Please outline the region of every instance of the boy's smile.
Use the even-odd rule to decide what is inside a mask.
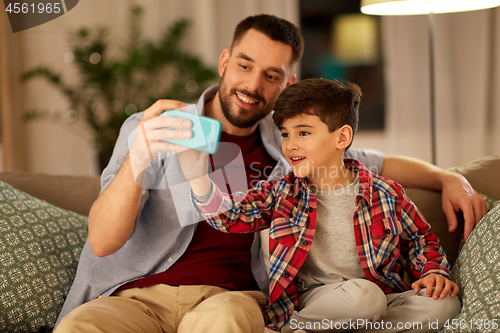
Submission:
[[[305,159],[305,157],[298,156],[292,155],[290,156],[291,164],[294,165],[299,164],[301,161]]]
[[[295,175],[300,178],[307,178],[308,183],[317,185],[320,189],[327,185],[337,184],[339,180],[343,179],[342,173],[345,168],[343,164],[343,154],[346,147],[339,129],[333,132],[329,131],[328,127],[318,116],[305,113],[290,119],[285,120],[280,128],[282,139],[282,150]]]

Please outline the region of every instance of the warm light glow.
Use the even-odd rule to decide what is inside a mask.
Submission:
[[[378,52],[377,49],[377,21],[375,17],[368,16],[360,14],[345,14],[339,16],[334,20],[332,38],[332,52],[335,58],[344,64],[355,65],[372,64],[377,61]]]
[[[500,0],[361,0],[361,12],[365,14],[376,15],[412,15],[429,14],[430,12],[439,13],[447,13],[468,11],[484,9],[500,6]]]

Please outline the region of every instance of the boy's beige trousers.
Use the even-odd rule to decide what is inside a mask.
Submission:
[[[191,333],[195,332],[216,333],[251,333],[264,331],[264,322],[261,309],[256,299],[260,302],[266,302],[263,294],[259,292],[249,292],[229,291],[223,288],[208,286],[181,286],[155,285],[143,288],[135,288],[116,292],[112,296],[97,298],[78,307],[65,316],[56,328],[54,333],[69,333],[78,332],[91,333],[95,332],[146,333],[160,332],[173,333]]]

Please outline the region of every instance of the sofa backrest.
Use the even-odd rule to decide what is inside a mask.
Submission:
[[[41,174],[22,172],[0,172],[0,181],[7,183],[20,190],[54,205],[83,215],[88,215],[93,202],[97,199],[100,191],[100,178],[96,176],[83,176],[55,175]]]
[[[62,208],[70,210],[87,216],[100,191],[100,182],[98,176],[61,176],[16,172],[0,172],[0,180],[5,182],[22,191]],[[454,263],[458,255],[458,251],[463,232],[463,223],[459,223],[458,229],[453,233],[449,233],[446,217],[441,206],[441,192],[410,188],[405,189],[408,196],[418,207],[432,227],[432,231],[437,234],[448,256],[450,263]],[[448,169],[464,175],[475,189],[493,199],[500,200],[500,156],[491,156],[475,160],[460,166]]]

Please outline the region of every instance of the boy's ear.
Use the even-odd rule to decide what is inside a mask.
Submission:
[[[338,129],[339,136],[338,134],[337,148],[340,149],[345,149],[351,144],[353,137],[353,132],[352,127],[348,125],[345,125]]]
[[[286,85],[286,87],[288,87],[296,82],[297,75],[295,74],[291,75],[291,76]]]
[[[222,77],[224,73],[227,66],[227,64],[229,60],[231,52],[229,49],[224,49],[221,54],[219,58],[219,62],[218,69],[220,77]]]

